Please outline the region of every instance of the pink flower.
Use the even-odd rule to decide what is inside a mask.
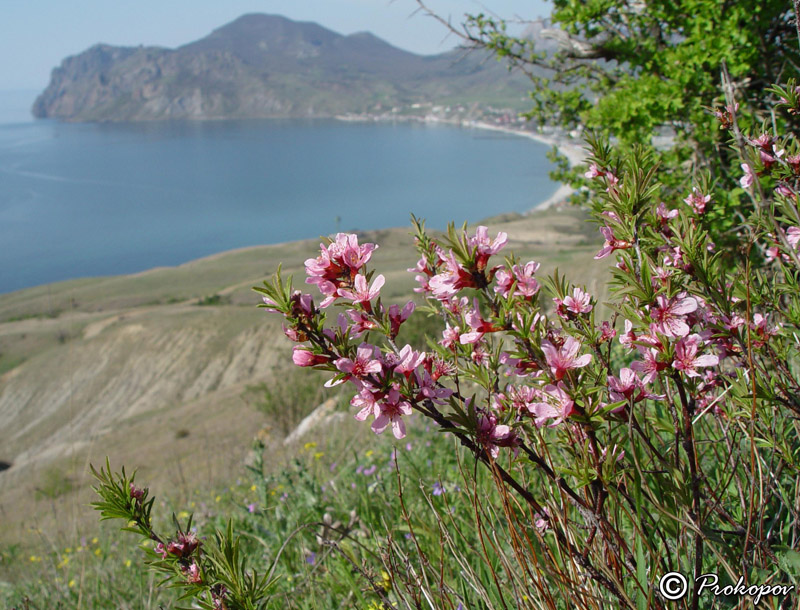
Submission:
[[[510,447],[515,445],[517,440],[514,432],[508,425],[497,425],[497,417],[492,414],[480,414],[478,417],[476,431],[476,440],[495,460],[499,454],[499,447]]]
[[[616,336],[617,332],[610,324],[608,321],[603,321],[600,328],[601,335],[598,342],[603,343],[612,339]]]
[[[593,179],[599,177],[605,176],[605,171],[599,167],[596,163],[592,163],[589,167],[588,171],[584,173],[585,178],[589,179]]]
[[[438,274],[430,278],[428,286],[435,297],[438,299],[448,298],[453,296],[463,288],[477,287],[471,274],[459,265],[455,258],[455,254],[451,251],[446,255],[439,255],[445,266],[444,270]]]
[[[514,265],[510,271],[504,268],[499,269],[495,275],[496,283],[494,291],[501,294],[506,297],[515,285],[514,295],[526,298],[530,298],[536,294],[540,288],[540,284],[533,276],[539,268],[540,264],[534,261],[530,261],[524,265]]]
[[[166,553],[174,555],[183,558],[190,556],[200,544],[194,532],[179,532],[176,540],[170,541],[166,546]]]
[[[384,285],[385,279],[383,275],[378,275],[374,280],[371,287],[369,287],[366,277],[360,274],[355,277],[353,291],[342,289],[339,290],[339,296],[350,299],[355,303],[360,303],[368,310],[370,309],[369,302],[380,295],[380,288]]]
[[[667,223],[671,219],[677,216],[679,213],[677,209],[669,210],[664,202],[661,202],[657,208],[656,213],[660,223],[663,225]]]
[[[675,359],[671,365],[676,369],[682,371],[689,377],[698,377],[701,375],[696,370],[697,367],[715,366],[719,364],[719,358],[715,355],[710,355],[696,356],[699,350],[701,338],[700,335],[693,334],[679,340],[675,347]]]
[[[563,305],[566,310],[574,314],[589,313],[593,307],[591,303],[591,296],[580,288],[574,286],[572,295],[568,295],[563,299]],[[559,299],[554,299],[557,305],[561,305],[562,303]]]
[[[341,253],[340,256],[341,261],[354,272],[358,272],[370,259],[373,251],[379,247],[375,244],[370,243],[359,245],[357,235],[353,234],[340,234],[337,234],[336,242],[337,246],[336,251]]]
[[[202,582],[202,579],[200,575],[200,571],[197,563],[193,561],[187,568],[181,567],[189,583],[198,584]]]
[[[514,284],[515,279],[513,273],[503,267],[495,273],[495,283],[494,292],[500,294],[504,297],[508,296]]]
[[[382,371],[382,365],[380,361],[374,357],[376,347],[363,342],[357,349],[355,361],[348,358],[339,358],[334,363],[337,369],[342,372],[347,374],[345,379],[353,379],[360,388],[360,380],[372,374],[380,374]]]
[[[689,297],[683,294],[669,299],[662,295],[657,296],[657,304],[653,306],[650,313],[651,317],[656,322],[656,329],[661,333],[669,337],[684,337],[689,333],[690,329],[683,317],[684,315],[694,312],[698,307],[698,303],[693,297]]]
[[[418,390],[417,400],[428,399],[439,404],[443,404],[447,398],[453,395],[453,390],[436,384],[435,380],[427,371],[418,369],[415,372]]]
[[[402,323],[406,321],[415,310],[415,303],[412,301],[408,301],[401,311],[397,303],[390,306],[388,313],[390,324],[390,332],[391,338],[395,339],[399,331]]]
[[[581,368],[589,364],[592,358],[591,354],[586,354],[577,358],[576,356],[581,347],[580,343],[573,337],[567,337],[563,344],[560,348],[556,348],[550,341],[544,340],[541,344],[547,363],[551,370],[556,381],[561,380],[569,369]]]
[[[797,249],[800,245],[800,227],[793,226],[786,229],[786,237],[787,241],[792,248]]]
[[[484,226],[478,226],[474,236],[468,238],[468,244],[475,249],[476,256],[476,266],[479,271],[483,271],[490,256],[498,253],[506,245],[508,238],[506,232],[499,232],[494,240],[490,240],[488,236],[488,228]]]
[[[605,175],[607,187],[606,188],[606,192],[613,194],[617,194],[617,186],[619,182],[619,178],[609,171]]]
[[[605,239],[605,243],[599,252],[593,257],[596,259],[600,259],[604,258],[613,252],[618,249],[626,249],[631,247],[631,243],[623,240],[617,239],[614,234],[612,229],[606,225],[600,228],[600,230]]]
[[[443,332],[443,339],[439,342],[444,348],[452,349],[454,344],[460,342],[460,327],[458,326],[451,327],[448,321],[446,327]]]
[[[510,385],[506,387],[506,393],[507,401],[512,409],[518,412],[526,412],[531,414],[535,414],[534,405],[539,398],[543,397],[539,389],[529,386],[516,386]]]
[[[610,399],[615,402],[633,400],[634,403],[639,402],[647,398],[652,398],[659,399],[664,397],[652,394],[646,391],[644,384],[631,368],[621,368],[619,378],[609,375],[607,379]]]
[[[552,427],[557,425],[575,412],[574,406],[574,402],[567,392],[563,382],[559,382],[557,386],[553,385],[547,385],[544,389],[544,397],[547,402],[540,402],[532,405],[535,426],[540,427],[549,419],[554,420],[549,424]]]
[[[539,283],[533,276],[539,268],[540,264],[533,261],[529,261],[524,266],[514,265],[512,269],[514,273],[517,284],[514,295],[529,298],[533,296],[539,291],[540,287]]]
[[[501,329],[482,318],[479,307],[479,303],[476,297],[474,300],[474,307],[466,315],[466,320],[470,327],[471,331],[460,335],[460,344],[473,344],[479,342],[485,333],[495,332]]]
[[[711,199],[711,195],[704,195],[694,186],[691,194],[684,199],[685,203],[693,208],[694,211],[698,214],[703,214],[707,205]]]
[[[631,369],[644,374],[642,381],[645,385],[651,383],[656,377],[659,372],[667,368],[668,364],[664,362],[659,361],[658,357],[660,353],[657,349],[649,348],[639,347],[640,354],[643,356],[644,360],[631,363]]]
[[[740,186],[744,189],[748,189],[753,183],[755,179],[755,175],[749,164],[745,163],[741,164],[741,169],[745,172],[743,176],[740,180]]]
[[[393,435],[398,439],[404,438],[406,434],[405,424],[402,420],[402,415],[410,415],[412,411],[411,405],[405,400],[403,400],[397,389],[392,388],[384,399],[378,403],[378,413],[370,428],[377,434],[381,434],[391,423]]]
[[[142,500],[145,494],[145,490],[137,487],[131,482],[129,486],[129,494],[130,498],[138,500]]]
[[[302,367],[308,367],[326,363],[330,360],[329,356],[321,354],[315,354],[309,350],[296,345],[293,349],[292,358],[295,365]]]
[[[362,388],[360,392],[351,399],[350,404],[360,409],[354,418],[359,421],[364,421],[369,415],[373,415],[375,418],[381,412],[377,405],[378,397],[367,388]]]
[[[352,309],[346,312],[352,323],[351,327],[354,337],[358,337],[366,331],[372,330],[378,327],[378,324],[368,315],[361,311]]]
[[[425,360],[425,353],[416,351],[409,345],[405,345],[398,354],[398,361],[394,367],[395,372],[405,375],[408,378],[414,370],[422,364]]]

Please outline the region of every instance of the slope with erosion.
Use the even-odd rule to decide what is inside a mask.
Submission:
[[[282,334],[279,319],[255,307],[259,299],[249,288],[267,278],[282,260],[284,276],[293,274],[300,285],[303,275],[302,262],[317,251],[318,239],[227,252],[172,268],[161,268],[129,276],[76,280],[0,295],[0,445],[0,460],[12,465],[0,474],[0,513],[7,524],[2,537],[24,536],[28,526],[53,527],[55,520],[48,499],[59,504],[59,527],[92,522],[94,517],[85,505],[92,500],[87,463],[101,463],[108,455],[113,465],[139,469],[140,477],[155,488],[168,489],[180,495],[200,486],[222,485],[238,470],[256,432],[262,427],[269,438],[270,422],[244,398],[249,386],[268,383],[284,369],[292,346]],[[556,268],[600,298],[604,263],[589,264],[597,248],[596,230],[576,209],[552,209],[526,216],[506,215],[489,222],[490,229],[509,232],[509,249],[522,258],[543,262],[542,274]],[[391,302],[407,298],[415,282],[406,269],[417,261],[407,227],[364,233],[360,239],[379,243],[372,265],[388,278],[382,295]],[[273,430],[277,459],[282,438]],[[51,490],[60,477],[65,485]]]

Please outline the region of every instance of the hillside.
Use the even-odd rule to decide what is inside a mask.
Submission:
[[[46,527],[52,517],[50,506],[57,498],[60,508],[60,528],[95,521],[85,504],[92,500],[87,465],[110,457],[113,464],[139,469],[145,480],[178,494],[201,485],[222,485],[239,467],[258,429],[279,446],[283,436],[278,426],[255,408],[246,388],[259,383],[269,383],[290,370],[290,344],[281,331],[278,319],[255,307],[259,299],[249,288],[265,279],[283,260],[285,273],[302,279],[302,261],[318,249],[318,240],[236,250],[171,268],[156,269],[136,275],[71,281],[0,295],[0,461],[11,466],[0,472],[0,513],[6,526],[0,538],[24,536],[28,526]],[[510,233],[509,247],[522,257],[543,262],[543,274],[557,268],[596,293],[605,264],[590,261],[598,247],[597,232],[577,210],[549,210],[528,216],[499,217],[489,227]],[[381,244],[372,261],[387,279],[384,295],[389,301],[407,297],[415,280],[406,269],[416,263],[408,228],[367,233],[361,238]]]
[[[510,76],[501,65],[483,55],[454,52],[424,57],[395,48],[370,33],[360,33],[344,36],[309,22],[296,22],[277,16],[250,13],[218,29],[202,39],[175,49],[152,47],[121,47],[99,44],[75,56],[66,58],[52,73],[50,84],[32,106],[33,115],[75,121],[107,121],[290,117],[326,117],[348,113],[360,113],[427,102],[475,101],[519,105],[526,96],[527,82],[523,75]]]

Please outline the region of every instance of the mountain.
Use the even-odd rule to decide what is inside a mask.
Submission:
[[[100,44],[67,59],[53,71],[49,85],[33,104],[33,115],[75,121],[102,121],[330,116],[347,113],[360,113],[425,102],[519,101],[525,96],[527,80],[520,75],[510,75],[501,65],[484,55],[455,51],[433,56],[421,56],[398,49],[367,32],[344,36],[311,22],[295,22],[280,16],[249,14],[217,29],[204,38],[175,49],[155,47],[118,47]]]

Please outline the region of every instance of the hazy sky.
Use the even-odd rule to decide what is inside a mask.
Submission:
[[[283,15],[295,20],[314,21],[330,29],[345,34],[368,30],[398,47],[419,53],[428,54],[446,51],[458,43],[453,36],[448,37],[442,25],[420,14],[412,16],[417,6],[415,0],[0,0],[0,89],[40,89],[46,86],[52,68],[58,65],[64,57],[78,53],[99,42],[117,45],[154,45],[173,47],[193,41],[245,13],[258,12]],[[428,5],[457,24],[465,13],[487,12],[511,19],[516,16],[531,19],[549,14],[548,0],[429,0]]]

